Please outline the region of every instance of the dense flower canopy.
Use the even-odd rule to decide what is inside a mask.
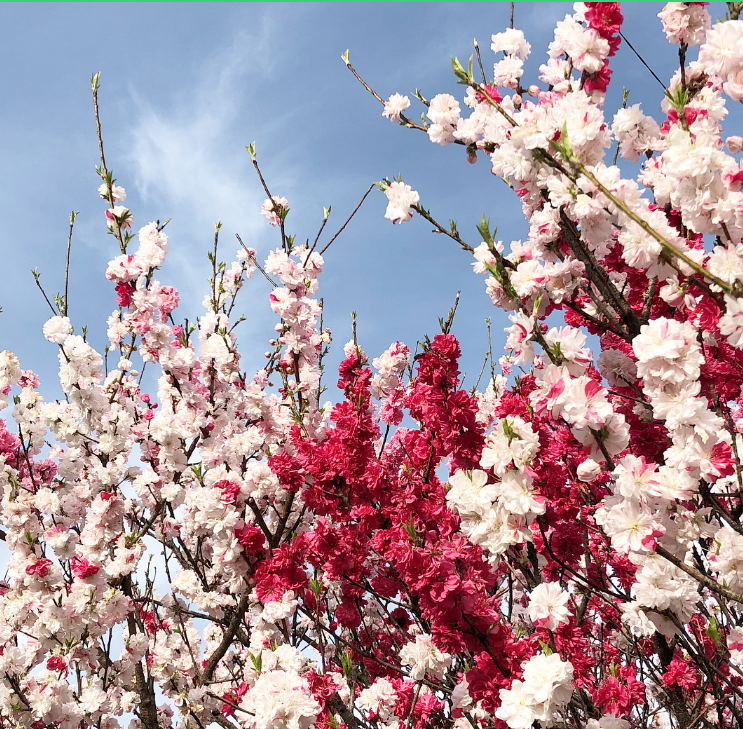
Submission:
[[[514,27],[492,36],[493,72],[452,62],[465,96],[441,93],[426,101],[420,125],[405,115],[412,101],[398,92],[383,101],[383,116],[442,145],[461,144],[470,162],[482,158],[514,190],[529,224],[528,238],[504,246],[483,216],[476,246],[438,223],[403,179],[379,181],[393,224],[421,216],[470,254],[494,305],[508,312],[504,357],[491,357],[484,388],[462,389],[453,308],[437,334],[412,349],[399,341],[370,361],[354,331],[339,369],[335,403],[322,401],[323,360],[331,340],[318,295],[325,249],[300,244],[286,231],[290,202],[269,190],[261,211],[282,241],[261,267],[253,249],[242,245],[231,263],[219,262],[219,224],[210,256],[213,272],[199,322],[176,324],[179,293],[156,279],[170,248],[165,223],[152,222],[136,230],[125,192],[101,158],[105,224],[120,250],[104,272],[117,297],[103,357],[72,325],[64,296],[42,333],[57,350],[62,398],[44,402],[36,375],[8,351],[0,353],[0,406],[14,405],[0,429],[0,520],[10,557],[0,596],[0,715],[4,727],[117,728],[353,729],[585,727],[589,729],[740,727],[743,716],[743,220],[742,137],[722,135],[728,100],[743,101],[743,7],[731,2],[729,17],[713,25],[703,3],[668,3],[659,14],[667,40],[679,46],[680,67],[666,88],[661,121],[634,104],[611,112],[603,108],[623,19],[619,3],[581,3],[558,24],[537,82],[525,87],[523,65],[533,48]],[[257,271],[271,282],[270,307],[278,319],[265,367],[252,376],[241,370],[235,304],[240,289]],[[158,370],[157,392],[144,391],[144,368]],[[98,76],[92,87],[98,116]]]

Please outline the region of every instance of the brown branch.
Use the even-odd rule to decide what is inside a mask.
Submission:
[[[657,544],[655,552],[659,555],[690,576],[712,591],[719,595],[739,603],[743,605],[743,595],[735,592],[725,587],[706,575],[703,574],[696,569],[687,565],[669,552],[661,546]]]
[[[241,598],[219,645],[208,659],[200,680],[202,684],[210,682],[218,663],[224,656],[232,643],[249,603],[249,593],[245,592]]]

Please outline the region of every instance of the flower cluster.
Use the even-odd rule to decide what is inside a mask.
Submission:
[[[413,350],[398,340],[376,357],[368,356],[355,336],[343,349],[334,399],[321,405],[325,356],[331,339],[317,298],[324,259],[287,232],[289,201],[271,193],[261,209],[282,243],[259,260],[256,249],[242,246],[231,262],[220,261],[217,224],[209,286],[198,321],[177,323],[180,293],[160,280],[170,245],[165,226],[153,221],[134,234],[124,192],[102,166],[108,226],[120,249],[105,271],[115,301],[104,355],[75,326],[62,302],[42,332],[59,362],[60,398],[47,402],[39,391],[39,378],[8,351],[0,352],[0,472],[0,521],[9,556],[0,594],[0,712],[7,727],[135,729],[398,729],[575,726],[591,729],[654,729],[660,726],[739,727],[743,703],[743,177],[737,158],[743,139],[723,136],[727,96],[737,101],[743,70],[740,9],[713,27],[703,3],[671,3],[659,14],[666,37],[680,46],[679,63],[657,121],[632,104],[608,119],[603,108],[623,15],[617,3],[581,3],[559,23],[537,81],[524,88],[525,61],[532,48],[520,30],[493,35],[494,76],[482,83],[455,61],[466,95],[438,94],[427,103],[422,125],[408,121],[409,98],[394,93],[384,105],[384,117],[425,132],[435,145],[464,145],[469,162],[482,158],[515,189],[529,226],[525,239],[504,246],[483,218],[472,246],[456,228],[439,225],[403,180],[378,183],[388,199],[387,219],[403,223],[417,212],[469,253],[493,303],[508,313],[504,357],[489,354],[489,376],[481,390],[463,388],[454,312]],[[268,303],[276,318],[263,369],[249,375],[241,365],[238,294],[257,269],[272,284]],[[615,148],[636,170],[624,174],[606,153]]]
[[[727,678],[743,655],[738,608],[743,602],[742,498],[743,406],[743,174],[735,156],[743,147],[738,136],[724,138],[726,96],[739,102],[743,63],[741,9],[731,6],[730,17],[712,25],[704,3],[670,3],[658,14],[669,42],[680,45],[680,64],[662,101],[663,118],[655,120],[634,103],[607,119],[603,106],[623,20],[617,3],[576,3],[574,14],[559,22],[537,85],[524,82],[524,61],[532,49],[522,32],[512,29],[493,35],[492,49],[498,57],[491,80],[480,82],[454,59],[455,75],[467,88],[462,109],[457,98],[442,93],[431,98],[425,129],[433,143],[466,145],[468,162],[485,155],[495,175],[505,178],[518,195],[529,226],[528,239],[507,245],[495,240],[484,217],[478,229],[483,242],[467,245],[453,225],[450,237],[474,254],[474,272],[485,275],[488,295],[510,317],[501,373],[478,398],[488,430],[478,460],[459,466],[450,458],[446,501],[468,541],[482,550],[502,586],[500,611],[528,644],[521,665],[501,683],[493,715],[515,729],[579,714],[591,727],[647,727],[647,704],[682,724],[690,719],[678,701],[695,702],[704,721],[735,727],[743,700],[739,678]],[[467,674],[463,705],[475,725],[491,706],[479,692],[473,669]],[[639,165],[634,180],[605,157],[616,145],[623,158]],[[560,311],[565,324],[547,325]]]

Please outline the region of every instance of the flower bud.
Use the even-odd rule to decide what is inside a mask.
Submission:
[[[577,475],[580,480],[584,482],[591,482],[601,471],[601,465],[591,458],[587,459],[577,467]]]

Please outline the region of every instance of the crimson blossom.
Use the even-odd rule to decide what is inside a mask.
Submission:
[[[668,41],[679,46],[679,67],[663,95],[661,122],[626,103],[607,123],[603,104],[623,18],[618,3],[580,3],[558,25],[538,82],[524,86],[522,66],[532,47],[514,27],[491,37],[497,60],[490,74],[453,62],[470,114],[447,92],[426,100],[422,124],[405,116],[411,100],[396,92],[384,103],[383,117],[427,134],[435,145],[464,145],[469,160],[486,159],[519,197],[530,234],[506,248],[483,217],[476,246],[439,224],[402,179],[380,182],[393,224],[422,217],[472,255],[494,305],[509,313],[505,356],[491,361],[485,389],[462,389],[452,312],[414,354],[401,341],[371,360],[353,334],[339,369],[337,404],[321,403],[323,363],[330,341],[317,295],[325,250],[298,244],[285,228],[291,204],[269,190],[261,211],[282,241],[261,267],[252,248],[241,245],[232,263],[220,262],[216,225],[209,290],[198,323],[175,323],[179,293],[156,278],[169,250],[165,224],[151,222],[135,233],[124,190],[106,165],[99,131],[105,221],[120,251],[105,270],[119,305],[108,319],[109,352],[104,359],[72,326],[63,296],[43,333],[57,347],[63,399],[45,402],[36,375],[8,351],[0,353],[0,405],[13,398],[12,417],[0,424],[0,520],[10,557],[0,596],[0,716],[6,729],[170,729],[425,729],[567,727],[594,729],[740,727],[743,713],[743,177],[741,136],[722,137],[727,98],[743,101],[743,3],[729,3],[729,16],[713,26],[703,3],[668,3],[659,14]],[[278,320],[265,367],[252,377],[241,370],[234,311],[237,293],[257,270],[273,284],[269,303]],[[635,178],[624,176],[612,160],[613,148],[635,168]],[[158,369],[157,392],[143,391],[144,367]],[[97,120],[99,84],[92,78]],[[253,144],[247,149],[260,176]]]

